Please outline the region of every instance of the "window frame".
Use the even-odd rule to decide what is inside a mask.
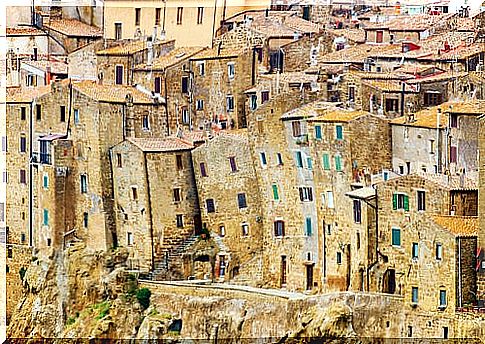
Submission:
[[[392,227],[391,230],[391,245],[394,247],[400,247],[402,246],[401,233],[401,228],[397,227]]]
[[[247,194],[242,192],[237,194],[237,199],[238,209],[244,209],[248,208],[247,200],[246,195]]]

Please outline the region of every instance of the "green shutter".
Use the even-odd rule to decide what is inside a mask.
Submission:
[[[338,140],[342,140],[343,138],[343,127],[341,125],[337,125],[336,128],[336,137]]]
[[[321,139],[322,137],[322,135],[321,126],[315,126],[315,138],[317,139]]]
[[[273,184],[272,187],[273,192],[273,196],[274,200],[279,200],[278,187],[276,184]]]
[[[393,210],[396,210],[397,208],[397,194],[393,194],[393,198],[392,202],[393,206]]]
[[[328,154],[324,154],[323,157],[323,166],[324,170],[330,170],[330,165],[329,156]]]
[[[409,211],[409,199],[408,195],[404,195],[404,207],[405,211]]]
[[[401,232],[399,228],[392,228],[392,245],[395,246],[400,246],[401,244],[401,238],[400,236]]]
[[[49,217],[48,210],[46,209],[44,209],[43,216],[43,224],[47,226],[49,223]]]
[[[337,155],[336,157],[335,155],[335,168],[337,171],[341,171],[342,170],[341,163],[341,157]]]

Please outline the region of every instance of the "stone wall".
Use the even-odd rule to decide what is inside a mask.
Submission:
[[[26,269],[30,264],[32,260],[32,248],[26,245],[7,245],[6,272],[5,278],[6,288],[6,308],[7,326],[13,313],[16,308],[19,301],[23,295],[23,290],[19,287],[22,285],[21,270]]]
[[[456,251],[455,255],[457,259],[456,266],[456,307],[462,307],[467,304],[473,304],[476,299],[477,284],[476,263],[476,256],[477,240],[475,237],[467,238],[462,238],[460,237],[456,239]]]

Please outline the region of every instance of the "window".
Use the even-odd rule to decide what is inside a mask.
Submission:
[[[201,176],[203,177],[207,177],[207,173],[206,166],[204,162],[203,162],[199,164]]]
[[[261,94],[261,103],[263,104],[267,102],[268,100],[269,102],[269,91],[262,91]]]
[[[395,246],[400,246],[401,244],[401,232],[400,228],[392,228],[392,245]]]
[[[434,154],[435,152],[435,140],[431,139],[430,141],[429,139],[429,152],[430,154]]]
[[[26,120],[26,107],[21,107],[21,119],[22,121]]]
[[[386,99],[385,104],[386,113],[387,112],[397,112],[398,110],[398,99]]]
[[[446,307],[447,303],[446,292],[446,290],[440,290],[439,299],[439,306],[442,308]]]
[[[305,235],[307,236],[311,236],[312,234],[312,219],[309,217],[307,217],[305,223]]]
[[[182,25],[183,13],[183,7],[178,7],[177,10],[177,22],[176,20],[177,25]]]
[[[177,228],[183,228],[183,215],[181,214],[177,214],[176,217],[176,224]]]
[[[295,121],[293,122],[292,123],[292,129],[293,137],[300,137],[302,133],[301,132],[301,123],[299,121]]]
[[[87,193],[87,176],[86,174],[82,174],[80,177],[81,193]]]
[[[285,226],[284,221],[280,220],[278,220],[274,222],[274,233],[275,237],[283,237],[285,234]]]
[[[312,187],[299,187],[299,189],[300,201],[304,202],[305,201],[313,201],[313,196]]]
[[[43,212],[43,225],[48,226],[49,224],[49,211],[46,209],[44,209]]]
[[[341,125],[337,125],[336,128],[336,139],[338,140],[342,140],[343,138],[343,127]]]
[[[438,105],[442,103],[442,94],[440,93],[434,93],[428,92],[424,94],[424,106],[434,106]]]
[[[275,200],[279,200],[279,193],[278,186],[277,184],[273,184],[272,186],[273,198]]]
[[[260,152],[260,159],[262,167],[266,167],[267,163],[266,155],[265,152]]]
[[[457,161],[457,147],[455,146],[450,146],[450,163],[456,163]]]
[[[341,156],[337,155],[334,157],[335,161],[335,167],[336,171],[342,171],[341,160]]]
[[[416,287],[412,287],[412,303],[417,304],[418,302],[418,288]]]
[[[155,25],[158,26],[160,25],[161,15],[161,8],[156,8],[155,11]]]
[[[310,171],[313,167],[313,161],[311,157],[307,157],[307,167]]]
[[[214,213],[215,211],[215,204],[213,199],[206,199],[206,205],[207,213]]]
[[[178,154],[176,156],[176,167],[178,171],[179,169],[179,171],[183,169],[183,164],[182,155]]]
[[[205,74],[205,62],[203,61],[201,62],[197,62],[197,66],[199,71],[199,74],[200,76],[204,76]]]
[[[235,157],[229,157],[229,161],[231,170],[231,172],[237,172],[237,167]]]
[[[418,259],[419,253],[419,247],[418,243],[413,243],[412,246],[412,258],[414,259]]]
[[[322,139],[322,133],[321,126],[317,125],[316,127],[315,125],[315,139],[320,140]]]
[[[21,239],[21,243],[25,243],[26,239],[26,234],[25,233],[21,233],[21,237],[20,241]]]
[[[26,184],[26,171],[25,169],[21,169],[19,173],[19,180],[21,184]]]
[[[12,247],[8,247],[7,250],[7,257],[9,258],[13,258],[13,251]]]
[[[122,155],[119,153],[116,154],[117,158],[117,167],[120,168],[122,167]]]
[[[303,162],[302,153],[299,151],[298,150],[295,154],[296,164],[296,166],[301,168],[302,166],[303,168]]]
[[[5,203],[1,202],[0,205],[0,221],[5,221]]]
[[[65,122],[66,120],[66,107],[64,106],[60,106],[60,122]]]
[[[132,246],[134,242],[133,233],[131,232],[127,232],[127,246]]]
[[[242,230],[242,236],[248,236],[249,234],[249,225],[247,223],[243,223],[241,226]]]
[[[376,43],[382,43],[383,41],[383,31],[378,30],[377,32],[376,30]]]
[[[42,106],[39,104],[37,104],[36,107],[36,120],[40,121],[42,117]]]
[[[196,102],[196,108],[199,112],[200,111],[204,109],[204,101],[202,99],[198,99]]]
[[[132,200],[136,200],[134,201],[138,200],[138,198],[137,187],[132,187]]]
[[[145,114],[146,115],[142,115],[142,129],[145,130],[149,130],[149,116]]]
[[[161,77],[155,77],[154,80],[154,91],[156,94],[160,94],[161,92]]]
[[[341,252],[337,252],[336,259],[337,264],[340,265],[342,264],[342,254]]]
[[[226,97],[226,107],[228,112],[230,112],[234,111],[234,97],[231,95],[230,95]]]
[[[115,68],[115,84],[120,85],[124,84],[123,83],[123,66],[121,65],[117,65]]]
[[[121,40],[122,38],[122,23],[115,23],[115,40]]]
[[[26,151],[26,139],[25,135],[22,134],[20,138],[20,151],[21,153],[25,153]]]
[[[237,195],[238,205],[239,209],[247,208],[246,196],[245,193],[240,193]]]
[[[425,191],[417,191],[417,205],[418,211],[424,211],[425,209]]]
[[[173,201],[176,202],[180,202],[181,200],[181,189],[179,188],[174,188],[173,191]]]
[[[443,254],[443,250],[442,245],[441,243],[437,243],[436,246],[436,260],[442,260]]]
[[[89,216],[87,212],[84,212],[83,215],[83,224],[84,228],[87,228],[88,226],[88,220]]]
[[[256,110],[257,106],[257,96],[254,94],[253,93],[250,97],[250,110]]]
[[[352,85],[348,87],[348,100],[352,102],[355,101],[355,91],[356,87]]]
[[[26,77],[26,86],[37,86],[37,76],[36,76],[32,74],[28,74]]]
[[[188,76],[182,76],[181,81],[181,92],[185,94],[187,94],[189,89],[189,80]]]
[[[449,335],[449,331],[448,327],[443,327],[443,337],[444,339],[448,339]]]
[[[333,193],[332,191],[327,191],[327,207],[330,208],[334,208],[334,204]]]
[[[393,196],[393,209],[395,210],[400,209],[404,209],[405,211],[409,211],[409,198],[406,194],[398,193],[394,193]]]
[[[450,127],[453,128],[457,128],[458,126],[458,118],[456,114],[451,114],[450,117]]]
[[[185,124],[189,124],[190,122],[189,112],[187,107],[185,106],[183,107],[182,108],[182,123]]]
[[[353,200],[353,212],[354,222],[357,223],[361,223],[361,201],[359,200]]]
[[[324,155],[323,153],[323,169],[326,170],[330,170],[330,164],[329,155],[325,153]]]
[[[198,7],[197,22],[197,24],[202,24],[203,22],[203,18],[204,8],[202,7]]]
[[[225,235],[225,227],[224,225],[220,225],[219,228],[219,235],[220,237],[224,237]]]
[[[7,152],[7,138],[6,136],[2,136],[2,152]]]
[[[49,179],[47,174],[44,174],[43,177],[43,187],[46,189],[48,189],[49,185]]]
[[[234,79],[235,75],[235,63],[233,62],[231,62],[227,64],[228,78],[230,79]]]
[[[3,171],[2,175],[2,179],[3,183],[7,183],[8,181],[8,173],[7,171]]]
[[[283,162],[281,153],[277,153],[277,164],[279,165],[283,165]]]
[[[74,124],[79,124],[80,118],[79,109],[74,109]]]

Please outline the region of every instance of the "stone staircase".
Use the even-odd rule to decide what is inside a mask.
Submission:
[[[172,239],[169,246],[173,249],[167,248],[161,251],[161,253],[156,256],[154,260],[154,269],[146,278],[153,280],[164,280],[183,279],[182,273],[183,253],[187,251],[187,249],[197,241],[199,237],[195,235],[193,235],[185,239]]]

